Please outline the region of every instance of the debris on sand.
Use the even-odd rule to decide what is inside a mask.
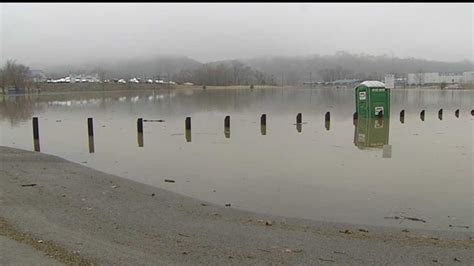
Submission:
[[[451,225],[450,223],[449,227],[465,228],[468,229],[469,227],[470,226],[456,225]]]
[[[329,259],[319,258],[320,261],[333,262],[335,262],[335,260]]]
[[[259,223],[264,224],[267,226],[272,226],[273,224],[273,222],[269,220],[263,220],[261,219],[256,221]]]
[[[166,179],[163,181],[170,183],[175,183],[175,180],[170,179]]]
[[[426,223],[426,221],[422,219],[414,217],[408,217],[400,215],[401,216],[394,216],[388,217],[384,217],[384,219],[393,219],[397,220],[399,219],[406,220],[417,221],[421,222]]]
[[[345,230],[338,231],[341,233],[349,234],[353,234],[354,233],[350,230],[347,229]]]
[[[32,187],[38,185],[35,183],[31,183],[33,184],[28,184],[20,185],[23,187]]]
[[[366,233],[369,233],[369,231],[365,229],[358,229],[358,231]]]

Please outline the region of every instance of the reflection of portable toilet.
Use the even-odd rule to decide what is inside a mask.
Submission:
[[[382,148],[389,143],[389,130],[390,122],[388,117],[386,118],[359,118],[355,127],[354,140],[354,144],[360,149],[369,149],[373,148],[378,149]]]
[[[356,111],[358,115],[358,118],[370,118],[377,117],[381,113],[384,117],[388,117],[390,114],[390,89],[386,88],[385,84],[379,81],[364,81],[355,88],[356,106]]]

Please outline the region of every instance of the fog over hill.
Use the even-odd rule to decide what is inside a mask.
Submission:
[[[157,56],[147,58],[143,57],[123,59],[109,59],[78,64],[52,66],[42,69],[48,74],[55,77],[67,75],[71,73],[103,73],[107,79],[136,77],[149,78],[166,78],[179,79],[184,82],[186,81],[203,82],[203,78],[193,77],[190,73],[201,70],[201,74],[194,73],[194,75],[203,75],[202,71],[206,71],[213,75],[227,75],[230,77],[215,77],[215,79],[228,79],[231,84],[237,82],[252,83],[247,76],[258,71],[260,75],[265,75],[268,80],[272,79],[275,84],[295,85],[307,81],[328,81],[340,79],[381,79],[385,73],[395,73],[397,77],[405,77],[407,73],[426,72],[454,72],[473,71],[474,63],[466,60],[459,62],[444,62],[412,58],[401,58],[384,55],[376,56],[364,54],[354,54],[341,51],[331,55],[289,56],[270,56],[217,61],[205,63],[183,56]],[[242,74],[241,78],[234,77],[237,66]]]

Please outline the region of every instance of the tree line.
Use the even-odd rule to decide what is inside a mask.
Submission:
[[[236,60],[224,61],[204,64],[194,69],[188,70],[181,70],[178,74],[173,75],[173,79],[179,83],[191,82],[197,85],[223,86],[236,85],[276,85],[274,77],[265,73],[253,69]]]
[[[14,60],[7,60],[4,67],[0,68],[0,86],[4,94],[7,88],[22,89],[31,87],[32,82],[32,78],[30,74],[30,70],[28,66],[18,63]]]

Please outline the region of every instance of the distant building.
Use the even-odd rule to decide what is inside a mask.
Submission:
[[[47,77],[42,70],[30,70],[30,75],[32,78],[34,83],[35,82],[45,82],[47,81]]]
[[[455,84],[460,83],[464,84],[469,83],[474,83],[474,71],[468,71],[470,72],[454,73],[409,73],[407,77],[407,83],[410,85],[431,85],[444,83],[449,84]]]
[[[76,83],[95,82],[100,82],[99,75],[96,73],[92,74],[70,74],[69,77],[70,83]]]

